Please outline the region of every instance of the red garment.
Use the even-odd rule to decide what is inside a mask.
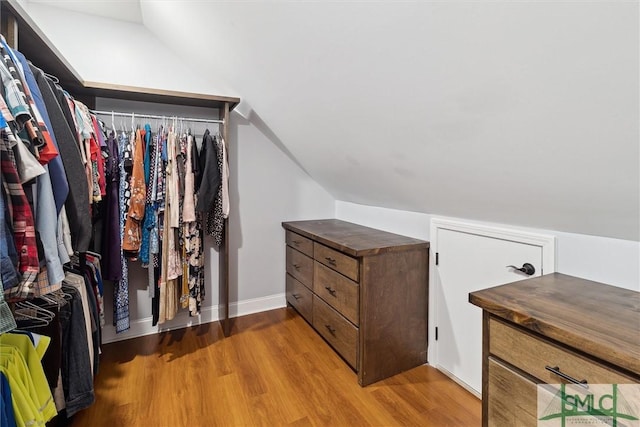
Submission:
[[[93,135],[91,139],[91,161],[97,163],[98,178],[98,182],[101,196],[104,198],[106,195],[105,159],[102,155],[102,150],[98,141],[97,135],[99,134],[100,130],[97,121],[96,117],[92,115]]]

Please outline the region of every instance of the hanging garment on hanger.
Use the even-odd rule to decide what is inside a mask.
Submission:
[[[223,156],[223,162],[221,183],[222,205],[222,215],[225,219],[229,217],[230,211],[229,184],[228,186],[229,175],[229,171],[228,158],[227,153],[226,144],[223,138],[219,136],[220,146],[222,148]]]
[[[156,137],[152,136],[151,127],[147,124],[145,126],[144,145],[145,143],[144,168],[145,184],[146,188],[144,221],[142,225],[140,249],[139,257],[141,263],[144,268],[148,268],[150,256],[150,243],[151,233],[155,226],[155,210],[152,198],[154,186],[155,171],[152,164],[156,154]],[[152,277],[153,273],[148,271],[148,277]]]
[[[128,201],[130,196],[129,181],[129,174],[127,171],[127,159],[126,152],[131,153],[131,147],[128,136],[126,132],[121,132],[119,136],[118,151],[119,149],[119,199],[120,221],[119,228],[120,232],[121,246],[124,241],[124,228],[128,207]],[[129,304],[128,289],[129,285],[128,280],[128,264],[123,250],[120,251],[120,263],[122,267],[122,272],[120,281],[116,283],[116,288],[114,291],[114,324],[117,333],[124,331],[129,329]]]
[[[72,286],[77,290],[81,300],[81,303],[84,315],[84,323],[87,337],[91,337],[93,333],[94,325],[92,325],[91,314],[89,306],[89,298],[84,278],[81,276],[67,271],[64,281],[66,285]],[[90,366],[94,367],[94,348],[92,343],[88,338],[87,343],[88,355],[89,353]]]
[[[3,46],[4,51],[9,53],[10,61],[16,66],[14,76],[20,80],[22,89],[26,96],[32,116],[33,120],[36,124],[39,132],[42,136],[43,144],[37,148],[37,156],[41,165],[47,165],[54,159],[58,158],[59,154],[57,146],[54,142],[53,133],[48,119],[44,120],[47,114],[46,110],[36,98],[41,96],[32,74],[31,70],[22,54],[17,51],[13,51],[3,39],[1,42]]]
[[[55,133],[40,88],[37,83],[34,71],[34,66],[27,61],[25,57],[21,53],[16,51],[16,55],[19,59],[25,72],[26,81],[29,87],[33,99],[40,113],[49,132],[53,145],[59,154],[59,148]],[[56,212],[59,214],[67,198],[69,191],[69,187],[61,156],[59,155],[51,159],[48,165],[56,207]]]
[[[120,159],[117,140],[114,132],[112,130],[107,140],[107,146],[108,156],[105,169],[105,174],[107,179],[106,211],[106,215],[104,223],[103,242],[102,254],[105,254],[102,263],[102,270],[104,274],[104,278],[115,282],[120,281],[122,276],[122,270],[120,224],[120,206],[119,199],[120,177],[120,169],[119,167]]]
[[[190,315],[194,316],[200,313],[200,308],[205,295],[204,276],[204,266],[203,239],[201,214],[196,215],[195,208],[195,177],[193,163],[197,163],[197,157],[193,158],[194,148],[196,145],[194,137],[190,134],[187,139],[185,169],[185,190],[183,206],[183,215],[185,263],[186,274],[183,280],[186,280],[188,289],[188,306]],[[197,155],[197,146],[195,152]]]
[[[166,259],[167,266],[166,271],[166,281],[177,279],[182,273],[182,262],[179,244],[177,237],[180,225],[179,192],[179,181],[177,165],[177,146],[178,140],[175,132],[170,131],[168,138],[168,154],[169,158],[166,177],[167,192],[165,210],[165,227],[167,227],[167,251],[163,253],[163,258]]]
[[[198,192],[198,198],[196,206],[196,210],[204,213],[210,211],[213,207],[217,192],[221,182],[221,174],[218,160],[217,159],[217,151],[214,138],[208,129],[204,132],[199,158],[199,164],[202,171],[201,183]]]
[[[0,172],[0,183],[2,183],[2,190],[0,194],[0,277],[2,285],[0,288],[1,297],[3,302],[0,302],[0,309],[4,314],[0,323],[0,333],[4,329],[11,327],[12,316],[6,314],[9,309],[7,305],[5,310],[2,309],[2,304],[7,304],[4,301],[4,289],[14,287],[18,285],[20,279],[17,267],[17,252],[15,248],[12,231],[9,224],[5,219],[5,208],[6,204],[5,199],[7,196],[4,190],[4,180]],[[15,327],[15,321],[12,328]]]
[[[48,169],[48,165],[45,165],[46,173],[40,176],[37,181],[36,228],[39,234],[43,249],[47,276],[46,280],[38,280],[38,285],[34,289],[34,295],[39,296],[60,289],[64,275],[62,264],[59,256],[57,234],[58,229],[57,222],[57,216],[52,213],[56,211],[55,201]]]
[[[34,67],[32,69],[41,92],[59,147],[65,172],[68,179],[69,192],[65,204],[66,210],[65,214],[75,226],[70,230],[74,249],[80,252],[87,251],[91,238],[91,225],[89,207],[87,200],[88,189],[84,175],[78,147],[65,112],[61,107],[59,100],[60,96],[64,96],[61,89],[57,88],[53,82],[49,82],[42,71]]]
[[[81,298],[74,287],[63,285],[63,290],[72,296],[68,304],[60,308],[60,314],[62,334],[62,353],[61,370],[67,417],[71,417],[77,412],[90,406],[95,400],[93,384],[93,375],[87,345],[88,338],[86,334],[84,315]]]
[[[212,209],[207,212],[206,223],[206,232],[214,238],[214,243],[215,247],[220,248],[223,242],[224,232],[223,195],[222,185],[218,185]],[[224,168],[224,151],[222,143],[220,139],[217,136],[214,143],[216,156],[217,168],[220,174],[220,184],[222,183],[222,172]]]
[[[144,146],[143,139],[144,131],[137,129],[135,136],[134,161],[130,183],[130,200],[124,227],[124,236],[122,246],[124,251],[134,258],[138,256],[141,240],[141,222],[143,219],[145,209],[146,187],[144,177]]]
[[[5,296],[10,300],[24,299],[32,296],[34,282],[37,278],[39,268],[34,221],[31,209],[18,175],[14,155],[10,145],[16,142],[8,127],[4,127],[0,132],[0,151],[2,182],[8,196],[6,200],[11,221],[13,225],[13,238],[15,247],[19,252],[18,265],[18,270],[21,275],[20,282],[14,287],[5,290]]]
[[[97,173],[98,184],[102,198],[106,196],[106,188],[105,165],[104,153],[106,152],[106,143],[103,137],[103,132],[97,120],[97,117],[93,114],[89,114],[92,121],[93,129],[92,135],[94,140],[95,147],[92,145],[92,160],[95,164],[97,169],[94,173]]]
[[[177,312],[179,299],[178,294],[180,290],[177,279],[180,275],[182,271],[180,257],[175,237],[176,229],[172,227],[174,211],[179,211],[173,204],[178,202],[177,197],[177,179],[175,169],[175,152],[176,136],[174,130],[170,129],[167,140],[166,188],[165,206],[163,218],[162,234],[162,251],[160,288],[159,317],[158,323],[162,324],[166,321],[174,318]]]
[[[5,90],[6,95],[5,100],[12,111],[12,113],[18,123],[17,131],[22,133],[28,141],[30,151],[37,157],[39,157],[39,151],[46,148],[47,143],[51,149],[52,143],[47,130],[36,109],[35,104],[29,94],[28,87],[19,72],[19,67],[14,62],[11,56],[7,51],[3,45],[4,41],[0,38],[0,73]],[[46,164],[51,158],[43,159],[43,164]]]
[[[195,176],[193,168],[193,148],[195,144],[194,137],[188,134],[185,157],[185,171],[184,198],[182,210],[182,220],[186,223],[192,222],[196,220],[195,209]],[[196,156],[194,160],[198,160]]]

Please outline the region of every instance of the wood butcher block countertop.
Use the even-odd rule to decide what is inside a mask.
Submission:
[[[284,228],[315,240],[335,249],[356,257],[372,255],[393,251],[413,250],[424,248],[429,248],[429,242],[424,241],[391,233],[336,219],[325,219],[321,220],[295,221],[281,223]]]
[[[640,376],[640,292],[633,291],[558,273],[553,273],[539,277],[469,293],[469,301],[494,315],[508,320],[547,337],[591,355],[628,371],[636,376]]]

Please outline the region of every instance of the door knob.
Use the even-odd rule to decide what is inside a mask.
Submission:
[[[525,274],[530,276],[534,274],[535,274],[535,268],[532,264],[528,263],[524,263],[522,267],[520,268],[517,267],[513,265],[508,265],[507,268],[512,268]]]

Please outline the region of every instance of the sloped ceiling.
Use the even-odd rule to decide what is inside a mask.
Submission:
[[[340,200],[383,207],[640,241],[639,44],[638,2],[596,2],[391,2],[207,2],[142,0],[139,5],[144,26],[202,74],[214,73],[239,92],[250,119],[267,129],[319,184]]]
[[[22,0],[32,4],[42,4],[50,6],[54,6],[77,12],[136,23],[142,23],[142,17],[139,0],[27,0]]]

